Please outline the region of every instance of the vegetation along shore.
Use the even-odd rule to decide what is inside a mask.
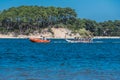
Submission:
[[[68,8],[70,7],[63,8],[59,7],[55,7],[51,6],[52,7],[34,6],[21,6],[19,7],[12,7],[7,10],[4,10],[0,12],[0,38],[19,38],[36,37],[40,37],[40,35],[50,38],[63,38],[67,37],[68,38],[72,38],[76,36],[85,37],[90,37],[99,36],[103,36],[101,37],[107,36],[112,37],[110,36],[115,36],[119,37],[120,35],[120,20],[116,20],[112,21],[110,20],[102,22],[97,22],[93,20],[87,19],[82,19],[77,17],[77,14],[74,9]]]

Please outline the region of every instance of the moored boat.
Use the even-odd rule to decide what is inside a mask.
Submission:
[[[49,43],[50,41],[51,40],[37,38],[30,38],[28,39],[32,42],[41,43]]]

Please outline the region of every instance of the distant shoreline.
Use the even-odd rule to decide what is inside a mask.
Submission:
[[[30,36],[24,35],[20,35],[17,37],[12,36],[8,35],[4,35],[0,34],[0,39],[22,39],[35,38],[40,38],[40,36],[32,36],[34,35]],[[115,38],[120,39],[120,37],[118,36],[96,36],[92,38],[95,39],[117,39]],[[51,39],[66,39],[64,37],[60,38],[56,37],[58,38],[54,37],[50,37],[50,36],[46,38]],[[73,39],[73,37],[69,37],[68,39]]]
[[[71,33],[72,31],[66,28],[51,28],[52,33],[48,31],[48,28],[46,28],[42,30],[40,34],[37,30],[35,33],[30,33],[29,35],[25,35],[21,34],[17,35],[16,34],[12,32],[8,32],[7,34],[0,34],[0,39],[5,38],[9,38],[13,39],[11,38],[16,39],[23,39],[34,38],[38,38],[45,37],[49,39],[66,39],[64,38],[70,39],[74,39],[76,37],[81,37],[83,36],[78,33],[74,34]],[[120,38],[120,36],[94,36],[93,39],[107,39],[105,38],[110,39],[115,39],[113,38],[117,39],[115,38]]]
[[[111,39],[115,39],[113,38],[117,39],[115,38],[120,38],[119,36],[96,36],[92,39],[107,39],[105,38],[109,39],[107,38]]]
[[[41,33],[37,32],[32,34],[26,35],[21,34],[17,35],[15,35],[15,33],[1,34],[0,35],[0,39],[5,38],[13,38],[18,39],[16,38],[21,39],[22,38],[23,39],[34,38],[38,38],[45,37],[49,39],[66,39],[64,38],[70,39],[74,39],[76,37],[83,37],[77,33],[78,34],[72,34],[70,35],[65,33],[71,33],[71,30],[64,28],[51,28],[51,29],[53,33],[52,35],[49,31],[48,33],[48,29],[46,28],[47,29],[43,29],[43,31]],[[116,38],[120,38],[120,36],[94,36],[93,39],[99,39],[112,38],[112,39]]]

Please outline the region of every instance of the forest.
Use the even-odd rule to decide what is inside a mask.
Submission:
[[[32,33],[37,30],[41,31],[41,30],[45,28],[49,28],[53,27],[58,28],[58,27],[67,28],[73,31],[74,32],[79,32],[80,29],[85,29],[85,30],[90,32],[93,36],[120,36],[120,20],[113,20],[115,21],[110,20],[102,22],[97,22],[93,20],[87,19],[82,19],[77,16],[77,14],[74,9],[72,9],[68,7],[64,8],[58,7],[49,6],[51,7],[35,6],[22,6],[18,7],[12,7],[6,10],[0,11],[0,34],[7,34],[9,32],[14,32],[16,34],[20,34],[29,35],[27,34]],[[49,31],[51,31],[50,29]]]

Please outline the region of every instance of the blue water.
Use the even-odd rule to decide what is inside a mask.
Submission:
[[[0,80],[120,80],[120,39],[97,39],[95,40],[91,43],[68,43],[63,39],[52,39],[52,43],[33,43],[31,42],[27,39],[0,39]]]

